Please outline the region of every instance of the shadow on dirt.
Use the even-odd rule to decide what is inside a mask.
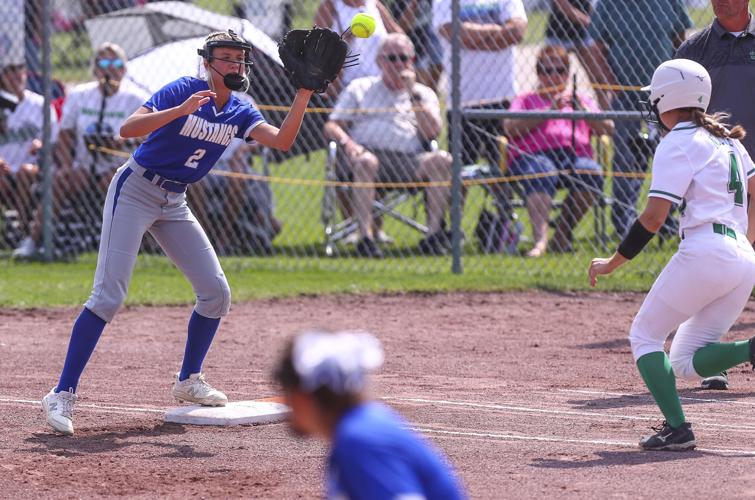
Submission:
[[[732,326],[729,331],[734,332],[742,331],[750,333],[755,329],[755,322],[741,322],[743,323],[738,323]]]
[[[155,450],[166,449],[166,453],[153,457],[178,458],[202,458],[211,457],[216,454],[195,450],[192,445],[167,442],[162,442],[165,437],[185,434],[186,430],[183,425],[168,423],[163,423],[149,427],[131,427],[118,430],[99,428],[91,428],[78,431],[73,437],[69,437],[46,433],[36,433],[24,441],[35,446],[21,451],[29,453],[49,453],[66,456],[82,456],[101,453],[106,454],[136,446]]]
[[[584,344],[576,346],[577,348],[584,349],[625,349],[630,350],[630,345],[629,341],[627,337],[621,337],[623,338],[613,339],[606,341]]]
[[[575,409],[609,409],[635,407],[650,405],[654,407],[655,405],[653,398],[649,393],[642,393],[640,394],[630,394],[608,397],[598,397],[586,399],[574,399],[566,401]],[[755,398],[755,392],[710,391],[697,388],[693,388],[680,391],[681,402],[685,406],[698,404],[725,403],[742,399]]]
[[[717,453],[696,451],[680,452],[654,452],[626,450],[622,451],[602,451],[596,452],[597,458],[582,460],[578,457],[566,457],[562,459],[553,459],[539,458],[532,461],[530,467],[554,469],[577,469],[594,467],[643,465],[666,462],[699,459],[710,455],[721,456]]]

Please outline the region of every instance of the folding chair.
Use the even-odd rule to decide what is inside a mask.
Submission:
[[[327,148],[326,179],[329,184],[325,186],[321,210],[321,220],[324,226],[325,244],[325,252],[327,256],[337,256],[336,245],[358,230],[360,225],[354,216],[339,219],[338,198],[338,193],[352,189],[347,186],[341,186],[333,184],[343,180],[338,178],[336,165],[337,161],[338,147],[334,141],[330,141]],[[389,189],[379,189],[375,199],[372,204],[373,218],[388,216],[415,230],[423,235],[427,235],[429,231],[428,227],[418,220],[420,205],[420,200],[415,196],[420,190],[416,188],[391,188]],[[408,202],[413,202],[412,216],[405,215],[398,208]],[[431,141],[428,146],[428,151],[436,151],[438,147],[436,141]]]
[[[508,175],[508,151],[509,143],[507,138],[503,135],[495,137],[498,150],[498,163],[477,163],[462,166],[462,181],[470,180],[489,181],[481,184],[484,190],[486,201],[483,201],[481,212],[475,231],[480,248],[483,253],[502,253],[513,254],[517,252],[518,243],[524,238],[522,225],[515,210],[524,207],[524,193],[519,184],[500,180]],[[493,213],[486,208],[488,199],[493,205]],[[491,182],[497,178],[499,182]]]
[[[499,219],[513,230],[521,227],[515,210],[526,207],[526,198],[523,187],[517,182],[507,182],[484,184],[487,196],[491,198]],[[481,164],[467,165],[463,167],[462,175],[464,179],[471,179],[484,180],[509,176],[509,140],[504,136],[498,136],[497,141],[499,153],[499,165]],[[592,207],[594,214],[594,231],[598,242],[604,250],[608,247],[607,224],[607,209],[612,205],[613,199],[603,191]],[[606,173],[611,166],[609,155],[611,148],[611,140],[609,136],[604,135],[599,137],[594,153],[594,158]],[[561,209],[561,201],[554,200],[552,204],[552,210]],[[522,235],[517,235],[523,242],[527,238]],[[483,248],[482,251],[490,251]]]

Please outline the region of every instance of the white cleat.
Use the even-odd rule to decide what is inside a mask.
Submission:
[[[42,399],[42,407],[48,423],[55,431],[65,435],[73,435],[74,431],[72,420],[72,415],[75,401],[79,397],[72,391],[62,391],[56,394],[53,389]]]
[[[179,374],[177,372],[175,381],[172,391],[174,397],[180,401],[199,404],[205,406],[226,406],[228,399],[225,394],[214,388],[210,384],[206,382],[202,373],[192,374],[186,380],[180,381],[178,379]]]

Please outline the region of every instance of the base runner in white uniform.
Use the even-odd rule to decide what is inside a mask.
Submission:
[[[639,253],[663,223],[673,203],[681,205],[680,231],[682,240],[678,250],[658,277],[633,321],[629,338],[638,369],[665,418],[657,433],[640,441],[640,447],[647,450],[688,450],[697,446],[690,423],[686,422],[676,387],[676,377],[693,379],[707,377],[746,362],[755,363],[755,339],[726,343],[719,342],[741,313],[755,285],[755,211],[748,204],[748,194],[755,193],[755,166],[739,140],[745,136],[741,126],[728,130],[719,122],[725,115],[705,115],[711,93],[710,76],[701,65],[685,58],[662,63],[656,70],[650,86],[643,89],[651,91],[648,106],[667,133],[657,148],[652,167],[652,180],[646,207],[612,257],[593,259],[588,275],[594,287],[598,275],[609,274]],[[676,329],[668,357],[664,350],[665,340]]]

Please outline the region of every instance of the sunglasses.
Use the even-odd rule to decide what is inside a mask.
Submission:
[[[103,69],[107,69],[111,67],[115,69],[120,69],[124,67],[124,62],[121,58],[110,59],[106,58],[98,59],[96,63],[99,68]]]
[[[558,74],[565,74],[570,70],[566,67],[560,66],[562,67],[550,67],[542,66],[538,65],[537,69],[537,73],[545,75]]]
[[[404,54],[388,54],[383,56],[384,58],[385,59],[391,62],[395,62],[400,60],[401,62],[405,62],[414,60],[414,58],[415,57]]]

